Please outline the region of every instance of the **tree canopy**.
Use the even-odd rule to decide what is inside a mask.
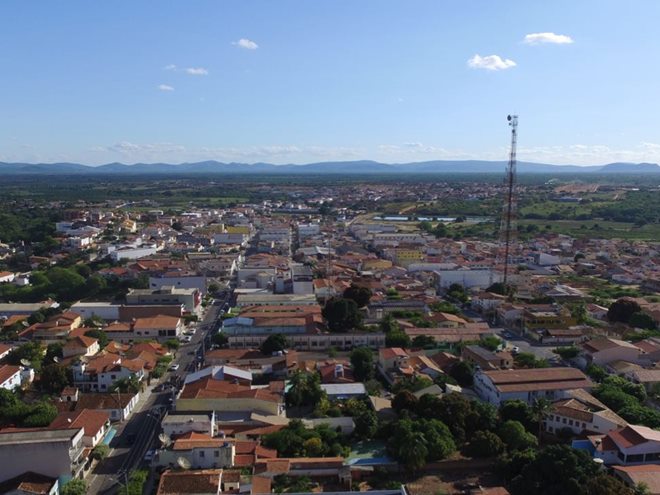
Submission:
[[[372,295],[372,291],[368,288],[364,287],[360,287],[353,284],[351,286],[345,289],[343,293],[343,298],[353,300],[359,308],[365,307],[369,302]]]
[[[350,359],[353,373],[355,379],[362,382],[370,380],[374,377],[374,353],[369,347],[360,347],[353,350],[350,355]]]
[[[269,356],[274,353],[283,351],[287,349],[290,345],[288,340],[285,335],[280,333],[276,333],[268,336],[260,346],[260,351],[264,354]]]
[[[349,299],[343,298],[332,298],[328,300],[321,313],[328,323],[328,328],[334,332],[346,332],[360,326],[362,321],[362,317],[357,304],[354,300]]]

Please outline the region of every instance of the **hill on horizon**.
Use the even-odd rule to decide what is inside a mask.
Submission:
[[[137,163],[130,165],[117,162],[94,166],[66,162],[58,163],[14,163],[0,162],[0,175],[107,175],[128,174],[132,175],[159,174],[253,174],[259,173],[286,174],[406,174],[414,173],[441,174],[504,173],[506,161],[462,160],[440,160],[389,164],[370,160],[318,162],[298,165],[294,164],[277,165],[268,163],[228,163],[209,160],[200,162],[176,164],[164,163]],[[660,165],[653,163],[613,163],[591,166],[559,165],[529,162],[517,162],[518,172],[522,174],[559,174],[563,173],[580,174],[660,174]]]

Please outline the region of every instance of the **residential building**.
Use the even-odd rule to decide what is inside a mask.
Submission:
[[[558,367],[550,368],[486,371],[478,370],[474,377],[474,389],[481,399],[497,406],[507,400],[519,399],[531,405],[537,399],[542,398],[552,401],[568,397],[568,393],[572,390],[584,388],[589,389],[593,384],[581,371],[574,368]]]
[[[223,412],[228,411],[253,411],[268,415],[283,415],[285,410],[283,395],[283,388],[277,389],[277,382],[271,382],[267,388],[259,388],[231,383],[223,380],[217,380],[208,375],[196,381],[185,383],[176,401],[176,411],[194,411],[198,412],[213,411]]]
[[[478,345],[469,345],[464,347],[461,355],[464,360],[477,366],[484,370],[509,369],[513,366],[513,356],[508,352],[492,352]]]
[[[186,311],[190,313],[196,313],[201,309],[202,295],[201,291],[196,288],[177,288],[173,286],[163,286],[157,289],[130,289],[126,297],[126,301],[127,305],[183,305]]]
[[[59,495],[59,479],[28,471],[14,478],[8,480],[0,484],[0,493],[11,495]]]
[[[648,495],[660,495],[660,463],[651,463],[653,464],[622,466],[616,465],[612,467],[612,474],[623,482],[633,490],[641,486],[646,486]]]
[[[0,388],[12,391],[16,388],[20,388],[22,383],[22,370],[20,366],[8,365],[0,365]]]
[[[84,428],[49,429],[39,428],[16,431],[0,431],[0,483],[9,480],[30,471],[36,471],[45,476],[66,479],[79,476],[83,469],[86,458],[83,454],[85,447],[83,440],[84,434]]]
[[[107,392],[117,380],[126,379],[134,376],[137,380],[141,380],[145,377],[144,361],[137,359],[128,359],[112,353],[108,353],[97,356],[84,359],[80,359],[71,366],[73,373],[73,384],[82,391]]]
[[[578,389],[569,393],[569,398],[559,400],[553,403],[543,419],[543,426],[546,432],[557,434],[563,430],[569,430],[575,435],[587,433],[605,433],[626,426],[628,423],[583,389]]]
[[[636,425],[628,425],[622,428],[611,431],[604,435],[597,435],[589,436],[587,445],[583,442],[573,443],[574,447],[585,448],[590,451],[595,459],[601,459],[607,465],[623,465],[656,464],[660,463],[660,432],[644,426]]]
[[[75,356],[93,356],[101,350],[97,339],[83,335],[81,336],[77,336],[67,341],[63,347],[63,357],[67,358]]]
[[[596,338],[587,342],[582,345],[582,353],[589,363],[600,365],[605,365],[614,361],[638,362],[642,353],[641,349],[635,345],[625,341],[609,338]]]
[[[48,427],[52,429],[75,428],[84,428],[83,444],[90,449],[99,444],[110,430],[111,426],[109,413],[103,410],[79,409],[80,410],[61,412]]]

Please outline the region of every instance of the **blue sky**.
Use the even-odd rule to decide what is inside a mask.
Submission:
[[[659,32],[660,1],[479,1],[399,0],[127,1],[119,2],[3,0],[0,6],[0,161],[73,161],[85,163],[219,160],[224,161],[292,163],[333,160],[373,159],[390,162],[442,159],[506,159],[509,134],[505,116],[513,111],[520,115],[519,159],[555,163],[597,164],[613,161],[660,161]]]

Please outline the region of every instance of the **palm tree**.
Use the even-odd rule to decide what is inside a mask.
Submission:
[[[538,437],[540,442],[543,429],[543,421],[546,415],[550,408],[551,404],[547,399],[543,398],[537,398],[534,402],[532,406],[532,410],[534,419],[538,422]]]

